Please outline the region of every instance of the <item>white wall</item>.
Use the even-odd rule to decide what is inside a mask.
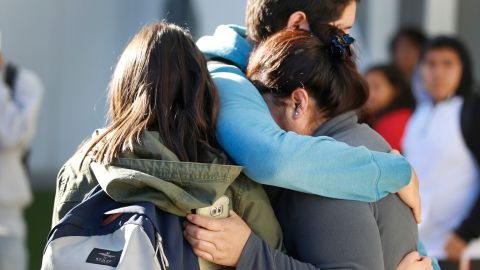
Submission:
[[[232,24],[245,25],[245,14],[246,0],[193,0],[193,7],[199,18],[198,23],[199,36],[211,34],[219,24]]]
[[[3,51],[6,57],[18,64],[33,70],[41,77],[46,90],[39,120],[37,136],[34,140],[31,162],[34,181],[38,178],[46,177],[50,185],[56,180],[52,176],[73,152],[82,140],[92,132],[94,128],[99,127],[104,123],[105,101],[106,88],[114,65],[119,54],[131,35],[144,24],[159,18],[161,1],[151,0],[136,1],[132,0],[80,0],[45,0],[39,1],[29,0],[0,0],[0,30],[3,34]]]
[[[389,56],[387,48],[388,45],[392,36],[398,28],[400,11],[400,0],[369,0],[367,1],[362,1],[359,5],[366,5],[367,11],[365,27],[366,36],[371,57],[370,62],[375,63],[387,61],[389,60]]]
[[[454,34],[458,33],[458,20],[459,0],[426,0],[424,23],[425,28],[428,34],[432,35],[447,34]]]
[[[130,37],[144,24],[162,19],[164,1],[152,0],[21,0],[0,0],[0,27],[3,43],[2,49],[5,56],[20,65],[33,70],[41,77],[46,90],[39,120],[37,135],[34,140],[31,161],[33,176],[32,181],[50,186],[54,185],[55,175],[62,164],[70,157],[82,140],[91,134],[95,128],[101,127],[105,122],[105,101],[107,85],[117,58]],[[243,24],[246,0],[225,1],[219,0],[193,1],[199,24],[197,36],[212,33],[216,25],[228,23]]]

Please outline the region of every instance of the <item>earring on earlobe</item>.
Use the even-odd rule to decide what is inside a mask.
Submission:
[[[299,116],[299,109],[301,109],[301,105],[299,104],[297,105],[296,106],[294,116]]]

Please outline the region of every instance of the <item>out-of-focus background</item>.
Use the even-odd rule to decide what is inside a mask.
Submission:
[[[30,161],[31,182],[34,192],[34,201],[26,213],[28,224],[29,268],[39,269],[43,249],[50,226],[56,175],[60,167],[74,152],[79,144],[96,129],[105,123],[106,102],[106,89],[116,60],[129,39],[141,26],[153,21],[165,19],[183,25],[187,24],[196,38],[213,32],[217,25],[231,23],[243,25],[246,0],[197,0],[193,1],[163,0],[81,0],[0,0],[0,30],[2,38],[1,51],[6,59],[35,72],[43,83],[45,90],[39,115],[36,134],[33,140]],[[361,0],[355,28],[352,33],[360,43],[359,55],[360,66],[364,69],[373,64],[390,60],[389,43],[396,31],[403,26],[416,26],[428,35],[451,34],[461,38],[470,50],[475,68],[475,79],[480,79],[480,35],[477,30],[480,23],[480,0]]]

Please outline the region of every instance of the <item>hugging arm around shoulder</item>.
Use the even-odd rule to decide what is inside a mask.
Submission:
[[[270,185],[332,198],[371,202],[376,201],[384,197],[389,193],[394,193],[409,183],[411,175],[411,167],[404,158],[384,153],[370,151],[364,147],[351,147],[327,137],[317,137],[303,136],[280,129],[271,116],[267,106],[260,94],[237,67],[224,65],[219,67],[209,67],[220,96],[220,112],[217,124],[217,133],[220,144],[237,164],[245,167],[245,171],[248,176],[261,184]]]

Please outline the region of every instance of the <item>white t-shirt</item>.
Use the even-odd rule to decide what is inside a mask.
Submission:
[[[461,130],[460,121],[460,114],[464,99],[460,97],[454,97],[435,105],[427,102],[421,105],[416,111],[408,123],[403,143],[403,147],[405,155],[417,172],[420,183],[420,192],[422,200],[422,222],[419,226],[419,233],[420,239],[425,245],[430,255],[441,259],[445,257],[444,247],[449,235],[463,220],[467,216],[473,205],[478,194],[478,168],[473,157],[465,143]]]

